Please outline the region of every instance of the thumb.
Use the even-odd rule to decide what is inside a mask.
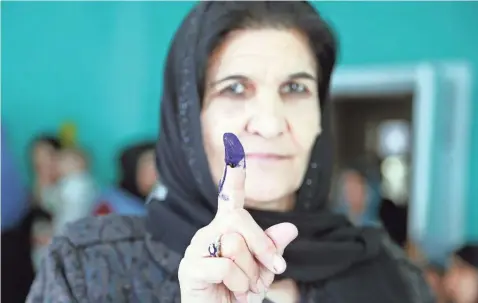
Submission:
[[[272,226],[268,228],[265,232],[273,242],[275,244],[278,254],[282,254],[285,249],[298,235],[298,229],[294,224],[285,222],[286,223],[280,223]]]

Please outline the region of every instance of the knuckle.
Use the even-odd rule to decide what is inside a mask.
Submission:
[[[272,241],[273,240],[267,239],[264,240],[266,241],[258,241],[258,243],[261,243],[257,252],[257,254],[265,255],[266,254],[275,254],[277,251],[276,247]]]
[[[221,241],[221,251],[222,255],[226,257],[230,257],[234,256],[243,251],[245,247],[245,243],[243,238],[240,234],[236,233],[230,233],[222,236]]]

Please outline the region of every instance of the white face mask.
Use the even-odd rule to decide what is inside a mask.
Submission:
[[[162,184],[161,183],[157,183],[153,188],[147,199],[147,201],[154,198],[155,199],[159,199],[157,200],[163,201],[166,199],[168,191],[166,187]]]
[[[41,206],[43,207],[49,212],[53,215],[58,211],[58,208],[61,203],[60,202],[60,197],[59,186],[55,184],[45,188],[41,190]]]

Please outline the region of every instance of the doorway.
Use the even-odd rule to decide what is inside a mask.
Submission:
[[[384,122],[393,121],[402,121],[408,124],[412,130],[413,92],[404,92],[406,93],[383,94],[373,94],[345,95],[338,94],[332,97],[333,106],[332,117],[335,139],[336,163],[340,167],[362,155],[372,153],[379,157],[380,133],[379,135],[380,127]]]
[[[350,163],[356,163],[359,158],[361,162],[366,159],[371,171],[377,171],[380,176],[381,195],[383,199],[382,204],[379,209],[379,220],[395,242],[400,245],[406,247],[407,239],[409,189],[412,181],[410,172],[410,165],[413,153],[411,148],[413,123],[413,103],[414,95],[412,91],[404,92],[389,93],[345,94],[336,94],[332,96],[332,124],[335,137],[335,158],[336,168],[335,173],[338,177]]]
[[[409,131],[408,162],[411,169],[407,179],[409,184],[408,215],[408,239],[417,244],[437,239],[448,247],[455,247],[464,240],[465,232],[468,174],[471,111],[471,69],[468,62],[452,61],[450,62],[420,62],[408,65],[356,66],[339,67],[332,77],[331,86],[331,95],[335,111],[333,115],[336,137],[336,163],[338,168],[355,155],[365,151],[377,152],[377,136],[373,134],[374,124],[354,121],[358,118],[352,114],[372,115],[371,120],[405,120],[410,124]],[[435,219],[447,217],[447,224]],[[449,164],[449,159],[453,159],[453,165]],[[437,186],[437,184],[447,184],[447,186]],[[385,111],[382,106],[391,109]],[[349,134],[343,134],[348,129]],[[398,101],[405,99],[409,101]]]

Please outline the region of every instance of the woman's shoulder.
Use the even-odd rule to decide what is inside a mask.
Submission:
[[[140,240],[144,238],[146,234],[145,221],[144,217],[136,216],[127,216],[114,214],[104,216],[83,218],[73,223],[68,224],[63,232],[59,237],[66,240],[76,247],[81,247],[118,242],[125,240]]]
[[[77,298],[84,298],[86,302],[106,302],[113,298],[113,302],[124,302],[125,298],[139,291],[154,297],[161,291],[164,278],[181,259],[174,257],[170,250],[165,246],[150,240],[146,231],[144,217],[112,215],[107,216],[86,218],[68,225],[62,234],[54,238],[42,263],[41,268],[31,289],[28,302],[43,302],[51,300],[55,302],[68,302],[75,301],[84,302]],[[119,292],[111,290],[123,289]]]

